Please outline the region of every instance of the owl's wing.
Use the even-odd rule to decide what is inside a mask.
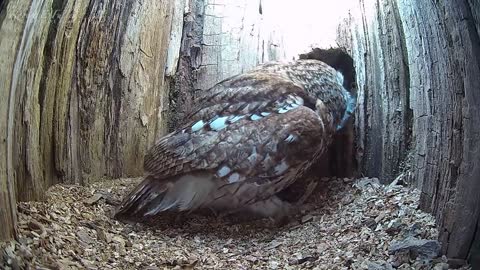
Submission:
[[[230,169],[216,171],[217,177],[230,181],[235,177],[235,172],[241,173],[240,181],[245,178],[251,178],[259,174],[267,176],[274,175],[274,164],[280,163],[282,159],[291,160],[289,164],[294,164],[298,160],[304,160],[302,152],[307,156],[317,150],[318,144],[326,137],[330,135],[327,129],[327,124],[312,110],[303,106],[300,106],[282,114],[266,112],[252,115],[231,123],[227,123],[232,119],[239,119],[238,115],[220,117],[208,124],[193,124],[193,132],[178,132],[162,139],[145,155],[145,170],[147,174],[159,179],[167,179],[173,176],[200,170],[219,169],[223,166]],[[200,125],[204,126],[197,130]]]
[[[146,153],[144,166],[148,177],[128,195],[117,212],[117,216],[137,214],[143,216],[153,215],[166,210],[188,210],[200,207],[220,196],[234,195],[242,184],[254,185],[260,193],[251,195],[249,202],[271,196],[289,183],[276,183],[286,179],[293,180],[292,176],[284,177],[310,159],[325,147],[333,131],[333,127],[331,119],[321,117],[305,104],[306,97],[299,87],[287,80],[279,84],[279,78],[275,78],[275,87],[267,80],[258,84],[247,83],[240,86],[244,91],[234,91],[230,89],[218,94],[228,99],[228,105],[217,106],[226,103],[222,100],[205,102],[204,106],[191,116],[193,120],[181,129],[162,138]],[[274,186],[274,189],[262,189],[263,186]],[[222,193],[215,192],[223,188]]]
[[[278,121],[276,114],[282,118],[289,118],[288,112],[300,106],[315,109],[315,101],[310,98],[300,86],[283,77],[267,73],[256,73],[236,76],[215,86],[196,101],[198,105],[188,117],[188,122],[174,132],[160,139],[145,155],[144,168],[147,173],[158,177],[167,178],[178,173],[205,168],[215,160],[208,160],[199,160],[199,153],[212,149],[217,143],[229,148],[225,143],[232,140],[232,136],[238,133],[239,139],[248,135],[244,125],[252,124],[256,127],[265,120],[272,122]],[[261,142],[249,140],[249,144]],[[224,160],[219,155],[216,160]],[[266,139],[268,134],[264,134]]]
[[[248,114],[256,112],[267,111],[281,108],[287,103],[291,102],[292,97],[298,99],[302,99],[302,104],[310,108],[314,109],[316,100],[312,99],[307,93],[302,85],[296,83],[287,77],[280,74],[258,70],[246,73],[235,76],[220,82],[211,88],[202,92],[195,100],[195,106],[189,110],[186,119],[193,122],[200,120],[210,119],[218,115],[228,115],[238,113]]]

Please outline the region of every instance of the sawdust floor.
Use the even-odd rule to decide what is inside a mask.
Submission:
[[[63,185],[54,186],[48,192],[48,200],[44,202],[19,203],[19,236],[17,242],[3,243],[3,256],[0,260],[0,268],[13,269],[178,269],[390,269],[444,269],[448,266],[442,258],[430,260],[389,254],[389,246],[395,241],[411,236],[421,239],[436,239],[437,233],[433,217],[417,209],[419,195],[418,191],[401,186],[381,186],[376,179],[363,178],[354,180],[348,179],[322,179],[321,183],[305,207],[304,213],[284,227],[275,228],[265,220],[236,224],[226,220],[196,215],[180,223],[166,220],[155,227],[136,224],[126,224],[110,219],[114,206],[125,192],[138,183],[139,179],[124,179],[94,183],[88,187]]]

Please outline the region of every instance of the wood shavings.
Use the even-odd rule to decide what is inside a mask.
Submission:
[[[197,214],[179,219],[175,217],[164,216],[155,221],[155,226],[140,224],[127,224],[111,219],[114,208],[124,194],[141,179],[120,179],[95,183],[88,187],[58,185],[50,188],[47,202],[31,202],[18,204],[19,214],[18,238],[17,242],[3,243],[0,249],[0,268],[11,269],[33,268],[44,269],[394,269],[448,269],[448,261],[444,258],[436,258],[427,262],[400,254],[389,254],[389,249],[393,243],[412,237],[419,239],[433,240],[438,237],[433,216],[418,210],[419,191],[398,185],[382,186],[377,179],[333,179],[322,180],[300,214],[292,218],[286,226],[274,227],[266,220],[238,222],[229,219]]]
[[[99,193],[95,193],[94,195],[87,199],[85,201],[86,204],[91,205],[98,202],[103,196],[103,195]]]

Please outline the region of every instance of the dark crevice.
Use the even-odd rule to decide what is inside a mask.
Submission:
[[[125,1],[118,6],[112,7],[111,15],[114,16],[117,9],[120,9],[120,15],[116,23],[116,27],[114,39],[115,44],[109,58],[113,72],[108,74],[111,78],[113,85],[108,85],[110,93],[108,97],[112,100],[108,104],[108,110],[113,113],[107,113],[106,124],[109,125],[110,129],[106,134],[110,139],[109,156],[116,157],[111,162],[111,176],[116,177],[120,177],[122,174],[122,170],[121,153],[119,153],[120,137],[119,139],[120,129],[120,114],[124,92],[122,87],[123,77],[120,66],[119,60],[123,46],[124,37],[129,18],[130,18],[133,7],[133,1]],[[108,142],[107,138],[104,142]]]
[[[362,141],[363,146],[361,150],[361,155],[358,155],[357,159],[360,164],[361,170],[366,172],[368,161],[368,153],[366,148],[370,143],[369,136],[365,136],[363,143]],[[368,99],[364,98],[363,104],[358,104],[357,112],[359,109],[363,110],[362,115],[364,116],[363,127],[361,127],[364,133],[368,133],[369,129],[369,124],[368,119],[370,118],[368,114]],[[368,66],[368,61],[370,50],[369,42],[367,38],[365,38],[364,43],[365,51],[363,57],[363,68],[366,81],[368,72],[371,72]],[[367,37],[369,36],[369,32],[367,26],[367,19],[365,15],[365,5],[363,0],[360,0],[360,7],[362,15],[361,17],[362,21],[362,25],[364,36]],[[369,88],[369,84],[365,83],[363,87],[363,92],[365,97],[368,97],[370,89]]]
[[[394,7],[394,15],[396,24],[399,29],[399,36],[401,47],[403,68],[405,77],[404,78],[404,84],[405,100],[403,108],[404,114],[404,142],[405,148],[403,152],[404,153],[400,153],[401,166],[403,166],[402,170],[408,170],[411,166],[409,158],[409,154],[412,150],[413,144],[413,110],[410,103],[410,91],[412,90],[410,87],[410,71],[408,63],[408,54],[405,36],[405,32],[403,26],[400,15],[397,2],[392,0]]]
[[[0,0],[0,27],[1,27],[6,16],[7,6],[8,6],[9,0]]]
[[[472,267],[472,269],[476,269],[480,268],[480,218],[478,218],[476,223],[477,225],[473,234],[473,236],[469,245],[469,249],[468,260]]]
[[[475,57],[477,64],[478,69],[480,70],[480,38],[479,34],[472,11],[473,5],[471,5],[467,4],[466,11],[466,17],[470,19],[467,20],[467,29],[471,40],[473,56]]]
[[[44,57],[43,68],[43,73],[39,85],[39,104],[41,105],[42,109],[46,103],[45,97],[47,92],[46,85],[46,81],[48,77],[48,72],[52,64],[54,57],[53,58],[55,48],[56,38],[58,27],[59,22],[63,13],[67,1],[59,0],[54,0],[52,3],[52,14],[51,22],[49,27],[45,45],[43,53]],[[44,111],[40,109],[40,126],[42,126],[43,115]]]
[[[93,7],[92,1],[90,1],[87,6],[86,11],[81,19],[80,25],[76,39],[75,59],[73,63],[71,82],[71,88],[72,90],[69,94],[69,100],[75,99],[76,103],[72,106],[76,106],[76,110],[71,113],[70,117],[76,117],[77,121],[76,125],[77,132],[72,132],[70,140],[75,142],[76,147],[71,149],[76,164],[72,164],[72,176],[73,175],[77,176],[80,183],[85,183],[85,179],[84,175],[89,173],[90,167],[84,165],[86,164],[85,157],[78,153],[83,150],[78,147],[80,145],[85,148],[87,148],[89,143],[81,140],[84,133],[83,127],[85,123],[84,119],[82,119],[82,109],[81,101],[82,95],[81,91],[83,82],[80,78],[82,64],[83,64],[82,60],[84,56],[84,50],[82,47],[83,36],[86,31],[88,19],[88,14],[91,14]],[[77,175],[73,173],[74,170],[76,170]],[[53,152],[55,156],[57,152]]]
[[[168,131],[171,132],[185,121],[184,117],[188,111],[192,106],[193,100],[196,94],[196,90],[194,86],[197,80],[196,74],[202,64],[201,54],[203,41],[203,34],[205,5],[204,0],[189,2],[191,12],[184,16],[184,24],[182,32],[182,42],[179,56],[179,60],[176,73],[170,84],[169,98]]]

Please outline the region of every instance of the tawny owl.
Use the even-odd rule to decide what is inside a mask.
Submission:
[[[289,214],[291,205],[276,195],[300,178],[327,148],[334,133],[344,125],[355,106],[355,98],[344,87],[342,74],[321,61],[313,60],[299,60],[292,63],[270,63],[262,65],[249,72],[229,78],[217,84],[196,99],[195,106],[188,117],[188,122],[173,132],[159,139],[145,156],[144,167],[146,175],[144,180],[126,196],[116,213],[116,218],[150,217],[166,211],[190,211],[206,207],[218,211],[247,211],[266,217],[278,218]]]

